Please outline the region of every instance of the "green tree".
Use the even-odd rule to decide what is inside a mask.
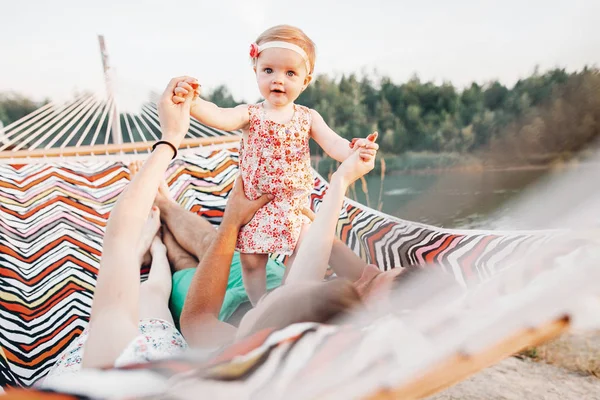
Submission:
[[[509,90],[503,85],[496,81],[495,80],[484,92],[484,104],[485,108],[493,111],[500,108],[504,107],[504,106],[509,94]]]
[[[235,100],[225,85],[220,85],[213,90],[206,96],[206,100],[212,102],[218,106],[226,108],[231,108],[241,104]]]
[[[7,93],[0,93],[0,120],[6,125],[7,125],[29,114],[48,102],[46,100],[42,102],[37,102],[29,99],[22,95],[12,92]]]

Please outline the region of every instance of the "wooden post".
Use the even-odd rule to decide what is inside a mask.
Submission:
[[[525,328],[505,338],[499,342],[476,354],[472,355],[455,354],[433,366],[427,371],[398,387],[383,388],[365,398],[369,400],[381,400],[400,399],[404,400],[425,398],[445,389],[494,364],[524,348],[546,342],[567,331],[570,325],[569,318],[565,316],[556,320],[541,325],[535,328]]]
[[[113,99],[111,111],[112,119],[111,135],[113,144],[123,144],[119,112],[117,106],[117,102],[114,94],[112,76],[109,63],[108,56],[103,35],[98,35],[102,60],[107,93],[109,99]]]

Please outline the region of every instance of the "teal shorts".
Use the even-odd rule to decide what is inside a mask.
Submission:
[[[219,316],[219,320],[227,320],[238,308],[241,305],[249,300],[242,281],[242,270],[240,258],[240,254],[235,252],[232,259],[227,289]],[[172,289],[169,306],[175,322],[178,327],[179,321],[187,293],[191,284],[196,268],[189,268],[174,273],[172,279]],[[285,270],[285,266],[281,263],[270,258],[266,267],[266,277],[267,291],[280,286]]]

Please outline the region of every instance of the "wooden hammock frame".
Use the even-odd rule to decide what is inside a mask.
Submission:
[[[568,315],[535,328],[523,329],[514,334],[503,339],[494,345],[474,355],[455,354],[431,368],[423,374],[396,388],[385,388],[366,398],[369,400],[408,399],[418,399],[430,396],[446,389],[480,371],[528,347],[538,345],[548,341],[568,331],[570,326],[570,320]]]
[[[71,157],[95,155],[103,155],[120,154],[141,151],[149,151],[155,142],[133,142],[131,143],[115,144],[57,148],[13,151],[9,150],[0,152],[0,159],[20,159],[33,158],[56,157]],[[180,145],[181,149],[223,144],[236,142],[240,140],[240,136],[236,135],[225,135],[209,137],[188,139],[184,139]]]

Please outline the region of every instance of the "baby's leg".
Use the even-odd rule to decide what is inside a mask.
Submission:
[[[300,234],[293,253],[292,254],[286,261],[286,267],[282,283],[285,283],[287,277],[293,265],[297,252],[300,247],[301,244],[304,237],[308,231],[310,224],[304,224],[301,229]]]
[[[255,306],[258,301],[266,292],[266,265],[268,258],[268,254],[255,254],[241,253],[240,258],[242,265],[242,276],[245,289],[253,306]]]

